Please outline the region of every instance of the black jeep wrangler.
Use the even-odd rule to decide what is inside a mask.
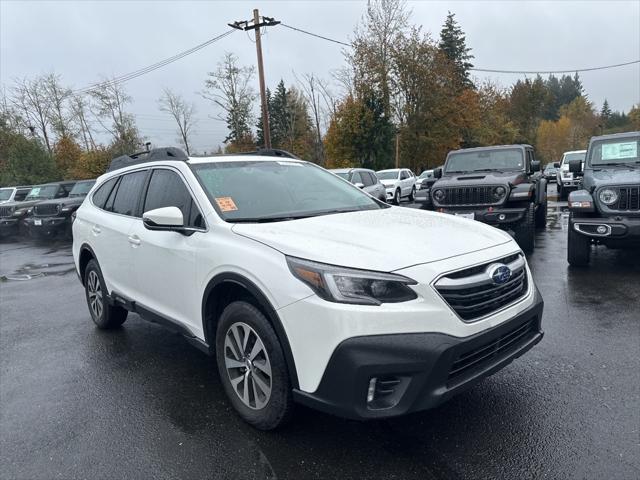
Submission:
[[[582,176],[582,189],[570,193],[568,203],[570,212],[568,234],[568,249],[567,256],[569,264],[578,266],[589,264],[592,244],[601,244],[611,248],[640,248],[640,132],[630,132],[618,134],[591,137],[582,172],[581,161],[573,161],[569,162],[569,170],[578,176]]]
[[[72,213],[79,207],[90,190],[95,183],[95,180],[83,180],[74,184],[67,197],[58,198],[42,201],[33,206],[31,214],[23,220],[30,236],[34,238],[41,238],[52,237],[60,234],[70,238],[71,236]]]
[[[533,147],[529,145],[506,145],[464,149],[449,152],[444,167],[434,172],[438,179],[431,189],[433,206],[435,210],[474,219],[508,231],[513,235],[524,252],[533,251],[535,244],[535,227],[544,228],[546,225],[547,203],[547,183],[540,171],[540,162],[535,160]]]
[[[23,220],[32,213],[33,206],[43,200],[67,197],[75,182],[58,182],[33,186],[24,201],[18,202],[11,202],[0,205],[0,237],[26,233],[26,226]]]

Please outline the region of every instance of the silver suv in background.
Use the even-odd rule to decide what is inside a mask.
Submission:
[[[358,168],[345,168],[341,169],[331,169],[330,171],[353,184],[372,196],[384,202],[386,201],[386,191],[384,185],[381,183],[373,170]]]
[[[580,160],[584,165],[585,154],[586,156],[586,150],[581,150],[577,151],[569,151],[564,153],[558,170],[556,175],[558,197],[560,200],[564,200],[568,198],[569,192],[579,188],[581,180],[569,170],[569,162],[571,161]]]
[[[0,188],[0,204],[12,202],[19,202],[24,200],[28,194],[32,187],[30,186],[18,186],[12,187]]]
[[[390,169],[375,172],[386,189],[386,197],[387,201],[391,201],[398,206],[401,199],[407,197],[410,202],[414,200],[416,192],[416,177],[411,170],[404,168]]]

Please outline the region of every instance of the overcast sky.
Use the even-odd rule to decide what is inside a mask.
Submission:
[[[254,8],[287,24],[340,40],[348,40],[366,7],[364,1],[117,1],[0,1],[0,82],[7,87],[15,77],[29,77],[53,71],[61,75],[64,83],[77,89],[96,82],[103,76],[121,75],[162,60],[227,30],[229,21],[249,19]],[[437,37],[448,10],[455,13],[475,57],[473,64],[482,68],[517,70],[553,70],[582,68],[627,62],[640,59],[640,1],[468,2],[436,2],[418,1],[407,3],[412,12],[411,21]],[[193,143],[198,151],[211,151],[222,142],[226,132],[225,123],[212,119],[219,112],[198,95],[206,77],[226,51],[234,52],[244,64],[255,64],[256,52],[252,37],[244,32],[237,32],[198,52],[168,66],[128,82],[125,87],[134,99],[129,111],[136,114],[141,133],[157,145],[175,144],[177,139],[172,120],[158,110],[157,100],[163,87],[168,87],[196,103],[199,121]],[[294,74],[312,73],[329,80],[330,72],[343,64],[342,46],[279,27],[270,27],[263,42],[267,85],[272,87],[283,77],[288,84],[295,82]],[[640,63],[630,66],[581,74],[586,92],[598,109],[606,97],[612,109],[628,111],[634,103],[640,102]],[[511,85],[520,76],[508,74],[481,74],[505,86]]]

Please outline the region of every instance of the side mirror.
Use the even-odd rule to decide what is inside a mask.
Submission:
[[[569,171],[577,175],[581,175],[582,173],[582,161],[580,160],[573,160],[569,161]]]
[[[362,183],[355,183],[354,185],[359,188],[362,189],[363,189],[365,185]]]
[[[182,213],[180,209],[173,206],[155,209],[148,211],[143,214],[143,223],[145,227],[150,230],[181,231],[184,231],[184,221]]]
[[[541,167],[540,161],[532,160],[531,163],[531,169],[532,173],[535,172],[539,172]]]
[[[442,177],[443,172],[442,167],[436,167],[438,168],[434,169],[433,174],[434,178],[439,179]]]
[[[560,162],[554,162],[553,165],[555,169],[560,168]]]

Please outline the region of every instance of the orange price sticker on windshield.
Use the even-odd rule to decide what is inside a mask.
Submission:
[[[217,197],[215,199],[218,206],[222,212],[234,211],[238,210],[237,206],[236,205],[231,197]]]

